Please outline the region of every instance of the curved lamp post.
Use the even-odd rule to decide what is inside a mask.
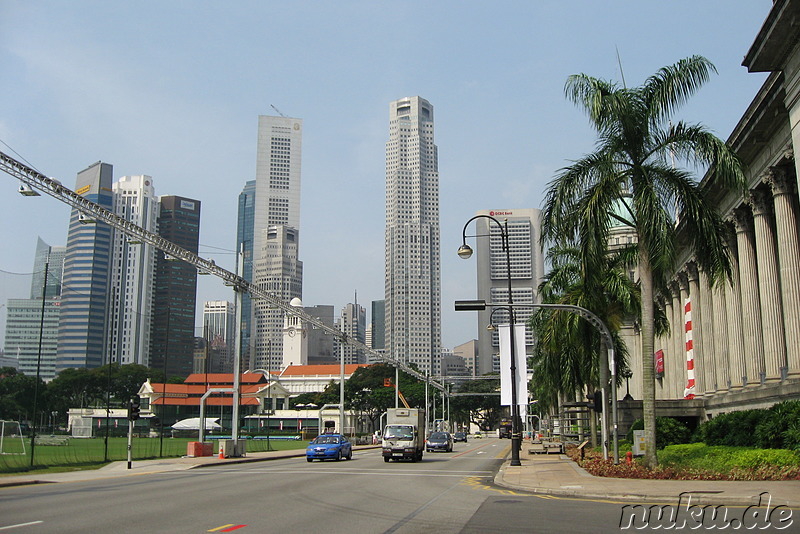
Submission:
[[[488,215],[476,215],[467,221],[462,232],[462,244],[457,253],[463,259],[469,259],[474,251],[466,243],[466,230],[469,223],[477,218],[486,218],[495,222],[501,230],[502,246],[506,254],[508,281],[508,303],[496,305],[488,304],[483,300],[464,300],[455,302],[455,311],[482,311],[487,307],[504,308],[509,311],[512,326],[510,330],[511,339],[512,421],[512,458],[511,465],[520,465],[519,460],[520,433],[516,386],[516,368],[513,306],[510,256],[507,225],[507,220],[503,223]],[[523,307],[564,310],[579,315],[588,321],[599,331],[606,346],[612,393],[611,398],[613,432],[611,437],[613,441],[613,462],[619,464],[616,370],[613,339],[607,326],[594,313],[580,306],[561,304],[524,304]],[[608,432],[606,411],[604,410],[601,419],[603,434],[604,456],[608,459]],[[601,389],[603,397],[603,404],[607,406],[606,398],[607,390],[605,386]],[[468,237],[487,237],[483,234]]]
[[[467,237],[466,232],[469,223],[479,218],[485,218],[496,223],[500,230],[502,242],[502,248],[505,253],[506,259],[508,290],[507,307],[510,317],[510,346],[511,398],[512,425],[511,448],[511,466],[521,466],[519,453],[521,446],[520,414],[518,403],[516,367],[515,315],[513,310],[512,283],[512,277],[507,218],[503,223],[489,215],[476,215],[466,222],[462,231],[462,243],[457,252],[462,259],[468,259],[473,255],[473,250],[466,242]],[[471,237],[485,237],[489,235],[476,235]]]

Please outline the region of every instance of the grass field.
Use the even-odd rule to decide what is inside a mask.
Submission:
[[[3,446],[3,454],[0,454],[0,475],[45,469],[52,470],[93,469],[113,461],[122,461],[127,459],[127,437],[108,437],[107,454],[105,438],[69,438],[64,435],[62,439],[44,437],[41,438],[43,442],[35,444],[33,452],[33,465],[31,465],[31,447],[30,438],[21,439],[5,439]],[[163,457],[180,457],[186,455],[188,442],[197,440],[192,438],[170,438],[166,437],[161,440],[157,438],[134,438],[132,444],[132,459],[139,460]],[[306,448],[307,440],[256,440],[248,439],[246,447],[248,452],[258,452],[270,450],[290,450]]]

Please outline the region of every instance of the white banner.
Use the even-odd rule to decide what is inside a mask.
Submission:
[[[517,404],[524,407],[528,403],[526,346],[525,342],[526,328],[524,324],[517,324],[514,329],[516,366],[515,374],[516,376]],[[510,325],[498,325],[500,351],[501,405],[506,406],[512,406],[511,381],[511,358]]]

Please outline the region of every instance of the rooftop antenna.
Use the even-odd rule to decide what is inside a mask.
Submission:
[[[615,48],[619,67],[623,85],[624,88],[627,88],[624,76],[624,72],[622,66],[619,51],[617,46],[615,44]]]
[[[269,105],[282,117],[286,118],[286,114],[285,116],[278,108],[271,104]]]

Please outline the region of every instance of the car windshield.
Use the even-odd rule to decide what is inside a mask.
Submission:
[[[436,433],[432,433],[429,439],[436,440],[443,440],[447,439],[447,435],[446,433],[438,432],[434,432]]]
[[[319,436],[312,441],[313,444],[339,444],[339,436],[328,436],[322,435],[324,436]]]
[[[409,439],[413,438],[413,427],[409,426],[387,426],[384,437],[386,439]]]

